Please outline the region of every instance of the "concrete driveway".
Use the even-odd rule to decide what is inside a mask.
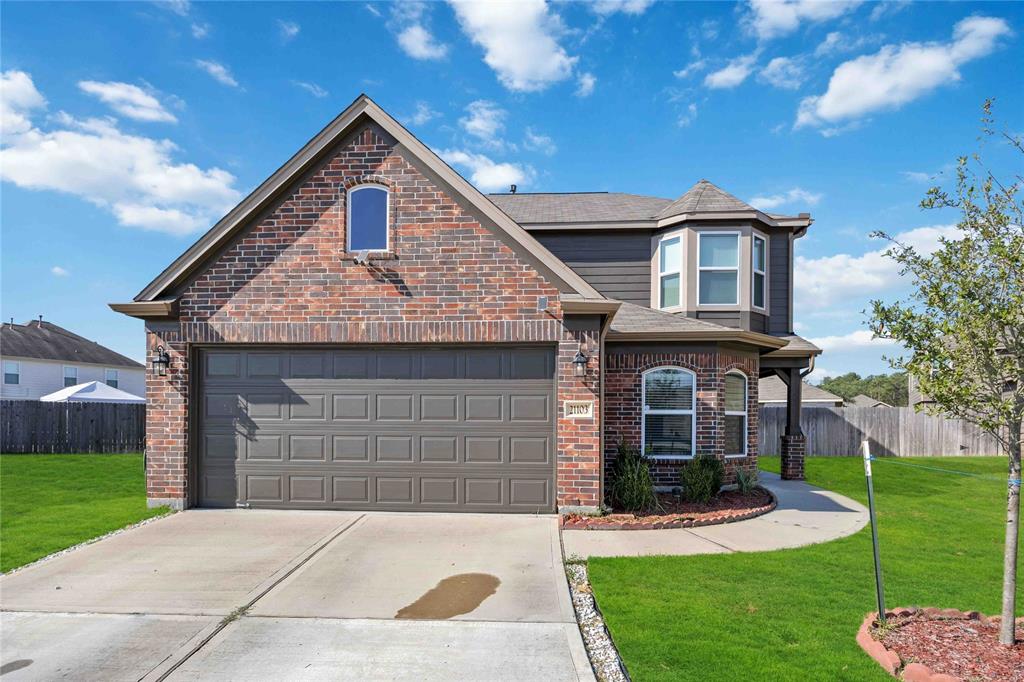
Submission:
[[[0,578],[0,625],[3,642],[0,672],[4,679],[148,680],[211,679],[342,679],[593,680],[569,599],[555,516],[356,513],[237,510],[201,510],[177,514]]]

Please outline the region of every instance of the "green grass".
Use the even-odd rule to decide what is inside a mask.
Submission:
[[[86,455],[28,455],[2,454],[0,458],[0,571],[7,571],[52,553],[144,519],[167,513],[167,508],[147,509],[142,454]]]
[[[884,682],[892,679],[854,643],[854,636],[866,613],[875,609],[870,532],[866,529],[851,537],[816,546],[775,552],[688,557],[596,558],[588,562],[596,597],[611,633],[634,680],[847,680]],[[877,462],[873,468],[887,606],[939,606],[999,614],[1005,522],[1006,459],[992,458],[925,458]],[[867,504],[862,462],[859,458],[808,458],[807,480]],[[986,478],[911,468],[901,462],[977,474]],[[761,468],[778,472],[778,458],[761,458]],[[1020,590],[1017,603],[1024,603],[1024,588]]]

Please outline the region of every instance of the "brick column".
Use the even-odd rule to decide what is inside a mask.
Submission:
[[[804,464],[806,449],[806,437],[802,434],[798,435],[783,435],[781,439],[782,443],[781,452],[781,477],[785,480],[805,480]]]
[[[163,325],[153,323],[147,325],[146,432],[147,503],[149,507],[166,505],[178,511],[188,506],[188,380],[189,374],[188,345],[181,341],[176,324]],[[158,376],[153,370],[151,359],[158,346],[163,346],[172,359],[165,377]]]

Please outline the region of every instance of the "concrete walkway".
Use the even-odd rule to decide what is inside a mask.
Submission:
[[[864,527],[868,521],[867,508],[852,499],[802,482],[784,481],[776,474],[760,472],[761,483],[775,494],[778,500],[778,507],[768,514],[749,520],[727,524],[686,529],[615,531],[566,530],[561,533],[565,557],[681,555],[779,550],[826,542],[851,535]]]
[[[0,673],[4,681],[47,679],[108,680],[512,680],[539,679],[575,682],[594,680],[569,597],[555,516],[456,514],[309,512],[253,510],[197,510],[177,514],[78,549],[0,578]]]

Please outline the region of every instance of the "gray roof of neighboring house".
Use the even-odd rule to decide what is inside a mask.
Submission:
[[[5,323],[0,326],[0,354],[7,357],[18,357],[93,364],[143,369],[144,365],[92,341],[77,335],[59,326],[46,321],[34,320],[24,325]]]
[[[775,402],[786,402],[788,387],[779,376],[769,376],[760,379],[758,385],[758,403]],[[844,403],[842,398],[805,381],[802,383],[801,404],[814,403],[828,403],[834,406],[840,406]]]
[[[497,193],[487,195],[489,199],[511,218],[521,224],[565,224],[655,221],[683,214],[753,212],[758,210],[708,181],[702,179],[676,200],[618,192],[528,193]],[[764,213],[772,219],[787,219],[793,216]]]
[[[488,198],[517,223],[575,223],[637,221],[651,220],[659,212],[673,202],[669,199],[614,192],[581,192],[577,193],[541,193],[489,194]]]
[[[812,354],[816,355],[821,353],[822,350],[806,339],[794,334],[776,334],[775,336],[788,342],[786,346],[776,351],[772,351],[780,356],[789,355],[796,353],[801,355]]]
[[[859,394],[850,400],[845,402],[849,405],[855,407],[892,407],[888,403],[871,397],[864,394]]]
[[[623,302],[614,317],[609,328],[611,333],[636,333],[640,332],[661,333],[705,331],[719,332],[732,331],[732,328],[684,316],[643,307],[632,303]]]

